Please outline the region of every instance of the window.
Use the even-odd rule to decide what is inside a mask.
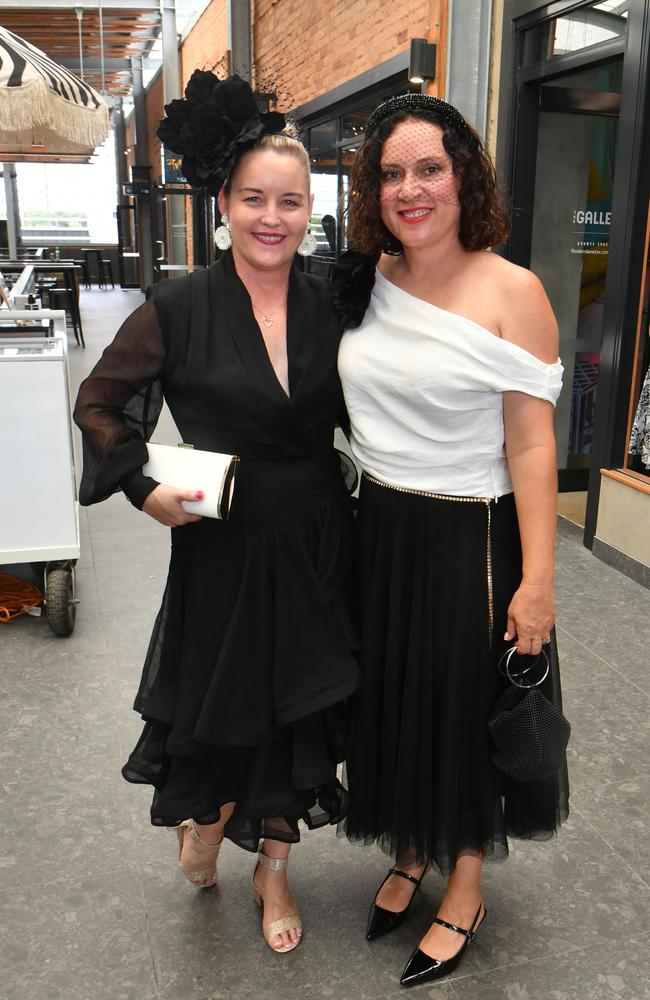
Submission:
[[[90,164],[17,163],[18,200],[21,219],[21,234],[23,239],[29,242],[59,243],[74,242],[109,244],[118,242],[115,217],[117,199],[114,142],[112,131],[103,146],[98,148]]]
[[[363,141],[365,125],[370,115],[381,102],[392,95],[403,93],[412,88],[406,79],[394,79],[371,92],[350,101],[335,117],[332,113],[312,124],[302,126],[302,138],[309,151],[311,163],[312,188],[315,197],[312,218],[312,232],[317,239],[318,245],[315,256],[332,261],[347,245],[345,226],[345,209],[347,201],[348,182],[355,154]]]
[[[605,0],[605,2],[594,3],[540,24],[523,32],[521,55],[521,66],[528,66],[543,61],[590,49],[602,44],[625,38],[627,29],[627,18],[630,0]]]

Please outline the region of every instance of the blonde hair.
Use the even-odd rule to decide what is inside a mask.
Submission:
[[[247,152],[253,151],[257,149],[270,150],[283,154],[295,156],[302,164],[305,171],[307,182],[307,193],[310,194],[310,164],[309,155],[304,145],[300,140],[297,128],[290,122],[281,133],[264,133]],[[224,191],[226,195],[230,192],[231,181],[239,162],[239,158],[234,165],[224,185]]]

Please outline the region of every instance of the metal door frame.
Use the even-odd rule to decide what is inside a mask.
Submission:
[[[590,5],[591,0],[563,0],[542,4],[533,0],[505,0],[501,68],[502,86],[499,99],[499,124],[497,169],[508,190],[518,192],[513,201],[513,234],[505,249],[505,256],[527,267],[530,262],[530,247],[540,90],[542,81],[610,60],[612,56],[624,55],[613,201],[614,208],[610,233],[610,252],[605,299],[598,400],[589,473],[584,542],[591,549],[596,528],[600,488],[601,468],[619,468],[624,455],[634,354],[637,308],[641,285],[648,200],[650,196],[650,0],[631,0],[626,37],[527,67],[520,67],[522,30]],[[562,489],[571,489],[573,485],[562,477]]]
[[[151,188],[151,233],[154,283],[169,279],[171,270],[186,273],[199,267],[206,267],[215,260],[213,235],[214,231],[214,199],[204,191],[177,184],[153,184]],[[169,197],[176,198],[180,197],[191,199],[192,216],[192,260],[185,265],[168,265],[167,245],[159,226],[160,218],[166,219],[165,201]]]

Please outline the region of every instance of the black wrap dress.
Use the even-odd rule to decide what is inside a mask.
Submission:
[[[345,794],[335,775],[345,743],[345,700],[359,685],[354,636],[346,611],[350,559],[351,509],[332,435],[343,410],[336,365],[339,334],[324,282],[291,270],[287,311],[288,396],[275,375],[246,289],[236,273],[231,254],[209,268],[156,287],[151,298],[128,318],[80,390],[74,417],[84,437],[84,469],[79,498],[84,505],[100,501],[120,488],[138,508],[157,484],[143,475],[147,444],[165,398],[183,441],[197,448],[240,455],[232,513],[227,522],[206,518],[171,530],[171,560],[161,608],[156,619],[134,708],[143,716],[144,730],[122,771],[126,780],[153,785],[152,824],[170,827],[191,816],[199,823],[217,822],[223,803],[238,803],[225,832],[237,844],[254,851],[262,835],[295,842],[300,817],[311,827],[340,820],[346,809]]]

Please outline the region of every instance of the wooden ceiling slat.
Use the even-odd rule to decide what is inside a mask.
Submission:
[[[72,1],[69,9],[32,6],[28,9],[0,8],[0,24],[42,50],[52,58],[72,62],[79,57],[79,26]],[[145,53],[152,45],[160,30],[162,16],[155,9],[117,8],[105,6],[103,10],[103,50],[106,58],[128,59]],[[99,29],[100,25],[99,10],[85,8],[81,24],[83,58],[96,59],[101,52]],[[131,78],[128,72],[107,72],[104,78],[106,90],[116,96],[125,96],[131,92]],[[100,73],[85,71],[84,78],[92,85],[100,88],[102,84]]]
[[[104,44],[109,43],[125,44],[124,43],[140,44],[152,41],[152,36],[142,36],[132,33],[125,32],[114,35],[103,35]],[[33,33],[30,37],[31,45],[36,43],[31,40],[33,38],[49,38],[60,43],[64,42],[71,48],[76,48],[77,52],[79,49],[78,41],[75,46],[72,40],[68,37],[67,33],[48,32],[41,34]],[[83,39],[83,45],[92,44],[96,46],[100,44],[98,35]]]

